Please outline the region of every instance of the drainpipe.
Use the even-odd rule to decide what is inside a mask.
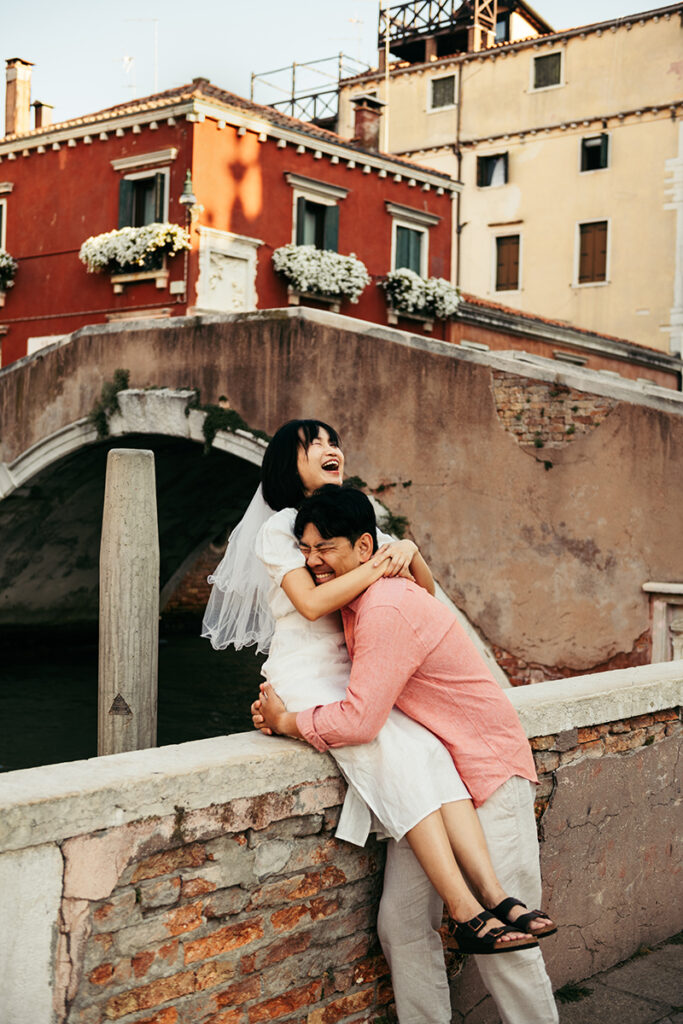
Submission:
[[[456,139],[454,150],[457,160],[457,179],[461,182],[462,157],[460,144],[461,132],[462,81],[463,65],[458,68],[458,88],[456,122]],[[461,221],[461,193],[459,190],[456,197],[456,258],[455,281],[456,287],[460,287],[461,273],[461,233],[464,226]]]

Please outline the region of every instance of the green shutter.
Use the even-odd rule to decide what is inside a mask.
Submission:
[[[133,181],[124,178],[120,180],[119,191],[119,216],[118,227],[120,228],[133,225],[133,198],[134,190]]]
[[[162,172],[155,175],[154,194],[154,221],[157,223],[162,222],[164,218],[164,194],[165,176]]]
[[[600,158],[600,168],[606,168],[608,165],[608,152],[609,138],[608,134],[604,133],[601,135]]]
[[[305,232],[305,212],[306,200],[302,197],[298,197],[296,205],[296,244],[300,245],[304,244]]]
[[[323,248],[326,250],[338,251],[338,245],[339,209],[337,205],[325,207],[324,222],[324,231]]]

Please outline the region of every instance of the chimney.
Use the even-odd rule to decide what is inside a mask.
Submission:
[[[22,134],[30,131],[30,106],[31,72],[33,64],[20,58],[11,58],[6,61],[6,94],[5,117],[5,135]]]
[[[34,109],[34,125],[35,129],[51,127],[53,119],[53,106],[36,100],[32,105]]]
[[[384,101],[380,100],[375,96],[362,95],[351,98],[354,105],[354,132],[353,141],[359,143],[363,148],[375,151],[379,150],[379,136],[380,120],[382,109],[385,105]]]

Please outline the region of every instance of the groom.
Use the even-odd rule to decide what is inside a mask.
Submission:
[[[290,714],[269,687],[265,688],[254,718],[278,733],[304,739],[320,750],[368,742],[376,736],[394,704],[436,734],[446,745],[475,802],[496,873],[503,887],[534,907],[540,904],[541,880],[533,805],[533,758],[514,711],[451,612],[408,579],[381,579],[342,610],[347,645],[352,659],[352,669],[345,701]],[[452,1014],[440,936],[443,905],[405,840],[388,843],[384,885],[377,928],[390,969],[400,1024],[449,1024]],[[294,529],[313,577],[340,576],[370,559],[376,549],[375,515],[369,500],[361,492],[327,485],[302,504]],[[556,1024],[558,1016],[539,947],[475,958],[483,980],[496,1002],[504,1024]]]

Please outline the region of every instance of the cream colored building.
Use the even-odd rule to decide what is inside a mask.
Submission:
[[[391,47],[403,59],[382,70],[348,80],[341,89],[339,132],[353,136],[353,96],[373,93],[386,103],[380,129],[380,146],[461,179],[453,277],[462,290],[514,308],[683,355],[683,3],[556,33],[523,3],[498,3],[498,42],[473,52],[471,32],[466,51],[440,57],[445,47],[458,45],[456,34],[429,36],[429,29]]]

